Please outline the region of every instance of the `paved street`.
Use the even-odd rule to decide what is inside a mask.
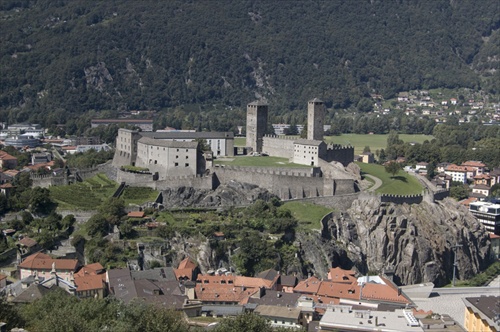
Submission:
[[[435,289],[430,298],[422,299],[412,299],[419,308],[427,311],[431,310],[435,313],[448,314],[461,325],[464,326],[465,306],[461,298],[469,297],[492,296],[500,296],[500,287],[494,287],[490,284],[491,287],[479,287],[475,288],[471,287],[465,288],[458,287],[454,288],[449,288]],[[497,276],[496,280],[497,284],[500,280]]]

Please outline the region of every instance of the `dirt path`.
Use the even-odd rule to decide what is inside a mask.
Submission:
[[[372,192],[378,189],[382,184],[382,180],[374,176],[368,174],[364,174],[365,177],[368,177],[375,181],[375,184],[369,188],[368,187],[367,191]]]

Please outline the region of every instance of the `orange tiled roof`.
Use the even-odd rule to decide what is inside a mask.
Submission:
[[[263,287],[267,289],[271,289],[275,282],[273,280],[269,280],[261,278],[249,277],[240,276],[236,276],[234,282],[235,286],[240,286],[252,288],[258,288]]]
[[[455,164],[450,164],[444,169],[447,171],[465,172],[471,172],[476,170],[472,167],[468,166],[459,166]]]
[[[193,269],[196,268],[197,264],[188,257],[187,257],[179,263],[178,268],[179,269],[184,269],[189,268]]]
[[[70,270],[75,271],[78,265],[78,261],[73,259],[52,259],[49,255],[42,253],[37,253],[27,257],[27,258],[17,266],[20,268],[40,270],[42,269],[47,270],[52,270],[52,264],[55,263],[56,270]]]
[[[18,241],[21,245],[23,245],[27,247],[32,247],[36,245],[37,245],[37,241],[28,237],[25,237]]]
[[[236,287],[233,285],[226,284],[226,285],[219,284],[213,283],[215,284],[196,284],[195,290],[196,298],[201,301],[208,302],[238,302],[243,301],[255,292],[255,288]]]
[[[0,159],[3,160],[17,160],[17,158],[9,154],[4,151],[0,151]]]
[[[465,206],[469,206],[470,204],[471,203],[476,202],[478,199],[474,197],[470,197],[466,199],[459,202],[461,204]]]
[[[143,218],[145,214],[143,211],[132,211],[128,213],[127,216],[133,218]]]
[[[372,283],[365,283],[362,292],[362,299],[385,301],[403,303],[411,303],[403,294],[398,295],[398,290],[388,285]]]
[[[358,286],[357,281],[350,284],[338,283],[333,282],[329,281],[322,281],[318,290],[316,294],[322,298],[331,298],[346,299],[359,300],[361,292],[360,291],[360,286]]]
[[[0,188],[3,189],[13,188],[16,186],[14,186],[9,182],[1,185],[0,184]]]
[[[314,276],[312,276],[307,279],[300,282],[294,288],[294,292],[299,293],[309,293],[316,294],[320,286],[320,280]]]
[[[466,161],[461,164],[462,166],[479,167],[485,167],[486,165],[479,161]]]
[[[358,280],[355,276],[356,272],[352,270],[345,270],[338,267],[336,268],[331,268],[328,274],[328,279],[334,282],[349,283],[353,283],[351,282]]]
[[[83,266],[75,275],[75,277],[78,276],[83,277],[81,276],[90,275],[97,275],[98,272],[104,270],[104,267],[99,263],[94,263]]]
[[[74,280],[74,282],[77,288],[76,291],[78,292],[91,290],[102,289],[106,286],[101,275],[84,275],[86,276],[75,275]]]
[[[7,170],[3,172],[3,173],[12,177],[14,177],[21,172],[17,170]]]
[[[497,235],[493,233],[489,233],[489,238],[492,239],[499,239],[500,237],[500,235]]]

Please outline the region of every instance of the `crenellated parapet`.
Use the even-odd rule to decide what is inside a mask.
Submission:
[[[385,194],[381,194],[380,197],[381,202],[385,202],[399,204],[420,204],[423,200],[423,196],[422,194],[410,195],[399,195]]]

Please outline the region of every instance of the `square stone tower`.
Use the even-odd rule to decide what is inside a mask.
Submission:
[[[325,114],[323,101],[317,98],[314,98],[308,102],[308,107],[307,130],[307,140],[318,140],[322,141],[324,132],[324,118]]]
[[[247,113],[246,136],[246,146],[252,148],[254,152],[262,152],[263,138],[265,134],[267,129],[268,113],[268,105],[261,101],[255,101],[248,104],[247,107]]]

